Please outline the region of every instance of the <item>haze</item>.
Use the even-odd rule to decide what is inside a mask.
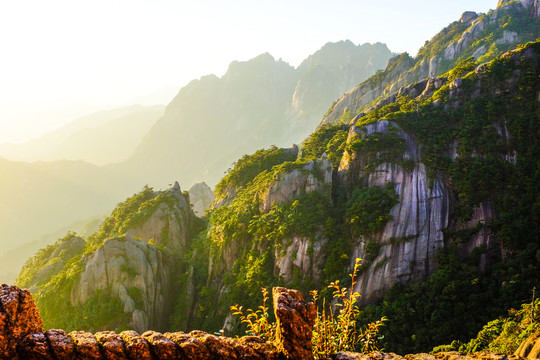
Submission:
[[[216,1],[79,1],[55,0],[47,2],[32,0],[17,2],[2,2],[0,6],[0,45],[2,49],[0,60],[0,142],[20,142],[37,136],[90,112],[138,102],[144,104],[159,102],[166,104],[180,88],[192,79],[211,73],[222,75],[232,60],[246,60],[266,51],[296,67],[302,59],[328,42],[349,39],[355,43],[384,42],[394,52],[408,51],[413,56],[422,44],[444,26],[458,18],[464,9],[485,12],[496,5],[493,0],[465,1],[362,1],[343,0],[333,1]],[[160,96],[144,97],[158,89]],[[429,14],[438,14],[436,19]]]

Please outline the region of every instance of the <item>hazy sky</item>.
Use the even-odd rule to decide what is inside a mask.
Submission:
[[[179,89],[192,79],[212,73],[221,77],[232,60],[248,60],[265,51],[296,66],[306,57],[328,42],[349,39],[356,44],[368,42],[385,42],[393,52],[408,51],[412,56],[430,38],[443,27],[455,20],[466,10],[484,12],[496,7],[497,0],[376,0],[271,0],[186,1],[182,0],[24,0],[16,1],[0,0],[0,141],[21,141],[61,125],[79,115],[102,108],[127,104],[131,100],[171,85]]]

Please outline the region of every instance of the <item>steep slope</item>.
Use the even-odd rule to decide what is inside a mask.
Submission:
[[[312,69],[323,69],[329,79],[327,86],[334,84],[332,78],[338,78],[339,86],[348,87],[362,80],[390,56],[389,50],[382,44],[356,46],[349,42],[328,45],[315,54],[298,71],[266,54],[246,63],[233,63],[224,78],[210,77],[195,81],[182,90],[168,108],[167,113],[146,136],[137,153],[131,161],[117,166],[98,167],[79,161],[67,161],[31,164],[0,160],[0,169],[3,175],[0,206],[3,252],[52,232],[74,222],[109,211],[116,203],[146,183],[158,184],[163,187],[170,183],[170,179],[182,178],[185,185],[204,178],[217,180],[231,163],[241,155],[282,140],[286,129],[293,129],[293,119],[299,120],[294,129],[310,132],[324,111],[287,116],[294,92],[297,110],[316,109],[327,106],[317,102],[317,98],[328,96],[327,103],[347,88],[343,88],[331,95],[301,95],[305,90],[295,88],[297,81],[313,77]],[[152,124],[163,110],[159,107],[131,106],[94,114],[76,120],[64,127],[36,140],[15,146],[20,156],[22,147],[29,151],[24,159],[82,158],[99,163],[119,161],[135,149],[145,130]],[[330,53],[338,50],[341,56],[333,58]],[[0,271],[5,273],[14,271],[10,264],[9,268]],[[312,121],[310,126],[302,120],[308,118]]]
[[[13,161],[44,161],[67,160],[81,160],[98,165],[113,163],[124,160],[132,154],[143,137],[164,111],[164,106],[159,105],[147,107],[134,105],[112,110],[98,112],[75,120],[67,125],[40,137],[20,144],[0,144],[0,156]]]
[[[426,78],[441,75],[469,57],[474,57],[481,62],[485,62],[504,52],[514,48],[517,44],[535,40],[540,34],[540,19],[538,11],[538,2],[534,0],[519,0],[505,1],[498,2],[497,9],[484,14],[477,14],[473,12],[465,12],[459,21],[454,22],[437,34],[420,49],[415,59],[405,53],[390,60],[385,70],[349,91],[337,100],[322,120],[321,124],[341,122],[347,122],[357,115],[367,111],[378,101],[387,96],[398,91],[400,87],[407,86]]]
[[[368,78],[377,71],[384,68],[391,54],[386,45],[380,43],[372,44],[364,44],[356,46],[351,41],[342,41],[335,43],[328,43],[315,53],[302,62],[296,71],[301,74],[293,93],[284,130],[284,141],[276,144],[287,145],[291,143],[299,143],[309,135],[314,129],[314,121],[318,121],[327,110],[335,98],[336,94],[340,94]]]
[[[303,138],[312,131],[333,99],[347,89],[365,79],[378,69],[382,68],[391,54],[384,44],[356,46],[349,41],[327,45],[307,59],[296,69],[281,61],[276,61],[270,54],[264,54],[245,62],[233,62],[224,76],[220,78],[211,75],[192,82],[182,89],[168,107],[165,115],[153,128],[130,159],[115,167],[129,174],[140,173],[141,168],[147,169],[143,177],[147,183],[163,186],[171,178],[178,178],[182,184],[189,185],[202,180],[214,185],[232,162],[243,154],[252,152],[259,148],[275,145],[286,146]]]
[[[164,328],[168,321],[168,315],[173,299],[172,292],[177,290],[173,274],[183,269],[178,260],[183,258],[191,241],[191,235],[198,222],[177,182],[170,190],[155,193],[150,187],[121,203],[103,223],[98,231],[85,240],[72,233],[40,251],[26,263],[17,282],[37,293],[36,300],[47,327],[54,327],[96,329],[126,327],[142,331],[152,328]]]

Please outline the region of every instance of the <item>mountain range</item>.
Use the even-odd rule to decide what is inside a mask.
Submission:
[[[16,282],[34,292],[45,326],[72,329],[186,330],[194,327],[210,331],[238,332],[241,325],[230,315],[229,306],[239,303],[255,309],[261,289],[285,285],[306,292],[335,280],[346,281],[358,258],[364,259],[353,290],[362,293],[360,319],[367,320],[388,316],[392,321],[382,330],[384,347],[400,353],[427,352],[436,345],[472,339],[485,323],[520,305],[540,280],[539,206],[540,108],[540,2],[530,0],[500,1],[496,9],[485,14],[467,12],[427,42],[415,58],[405,54],[390,57],[384,70],[355,85],[319,114],[319,125],[300,144],[287,147],[270,146],[290,137],[289,130],[302,123],[312,125],[308,111],[290,110],[299,103],[303,109],[325,90],[324,82],[309,77],[326,73],[315,65],[344,48],[360,48],[346,42],[328,45],[296,69],[265,54],[245,63],[233,63],[222,78],[210,76],[193,82],[181,90],[129,160],[107,169],[159,180],[160,172],[188,181],[197,167],[202,173],[212,161],[226,162],[231,137],[240,152],[246,145],[267,147],[238,158],[215,186],[215,199],[206,216],[197,217],[189,205],[191,195],[175,183],[164,191],[147,187],[118,204],[95,232],[85,238],[69,233],[28,260]],[[333,75],[328,86],[338,89],[344,78]],[[326,288],[319,295],[331,301],[331,292]],[[219,166],[205,174],[211,180]],[[202,146],[195,139],[212,140]],[[177,151],[188,144],[184,153]]]
[[[3,189],[0,202],[3,236],[0,243],[4,249],[17,247],[48,233],[53,233],[69,224],[104,214],[129,194],[139,190],[146,184],[163,188],[177,179],[185,186],[203,181],[213,185],[236,159],[242,155],[272,144],[291,144],[311,132],[330,103],[347,89],[363,80],[385,65],[392,53],[382,44],[366,44],[357,46],[349,41],[328,44],[307,59],[296,69],[266,53],[247,62],[233,62],[222,79],[212,75],[196,80],[185,86],[165,109],[161,106],[145,107],[136,105],[97,113],[76,120],[62,128],[27,143],[0,145],[0,155],[10,160],[0,159],[0,172],[5,175],[0,182]],[[24,259],[32,254],[22,251],[18,263],[22,264]],[[14,280],[5,276],[3,281]]]

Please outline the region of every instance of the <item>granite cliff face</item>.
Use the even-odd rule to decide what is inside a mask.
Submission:
[[[532,2],[511,2],[486,15],[464,13],[461,20],[448,29],[452,41],[443,42],[442,32],[414,59],[405,54],[389,60],[387,69],[349,92],[330,109],[321,127],[300,145],[286,149],[271,147],[240,158],[216,187],[216,197],[206,220],[198,219],[191,210],[189,196],[176,184],[169,190],[157,193],[148,188],[121,203],[87,242],[73,235],[37,255],[21,274],[20,283],[38,289],[37,300],[47,324],[53,315],[94,312],[98,303],[121,314],[125,318],[104,324],[109,327],[131,327],[141,332],[151,327],[161,329],[166,327],[234,330],[238,324],[226,317],[229,305],[240,303],[255,307],[261,287],[297,286],[304,290],[321,288],[330,281],[345,277],[358,257],[363,259],[363,268],[355,287],[366,304],[380,299],[392,285],[426,280],[438,267],[436,254],[442,249],[455,249],[459,260],[476,253],[474,265],[486,272],[515,242],[536,236],[536,169],[523,159],[536,156],[538,105],[539,42],[530,43],[483,65],[469,59],[439,77],[433,76],[476,49],[466,44],[481,45],[483,31],[509,19],[505,16],[525,13],[530,21]],[[245,85],[242,94],[253,101],[269,98],[265,114],[270,118],[294,83],[283,74],[293,70],[265,54],[252,63],[233,63],[224,79],[205,78],[183,89],[160,125],[174,136],[179,114],[193,115],[209,110],[207,105],[216,94],[226,94],[231,83]],[[511,22],[494,44],[501,46],[522,38]],[[191,109],[188,95],[209,86],[213,92]],[[247,105],[239,99],[230,104],[223,95],[221,105],[233,113]],[[523,203],[517,190],[525,186],[532,191]],[[248,117],[239,116],[238,127],[245,131]],[[218,133],[227,125],[212,127],[208,121],[207,128]],[[276,87],[260,88],[269,78]],[[98,318],[91,329],[102,329]],[[508,214],[517,210],[520,222]],[[248,108],[252,115],[260,112],[254,108]],[[224,132],[219,141],[228,141]],[[256,71],[261,63],[265,71]],[[171,135],[171,143],[180,141]]]
[[[163,252],[156,247],[135,239],[129,235],[106,240],[103,245],[85,259],[85,268],[80,277],[79,281],[72,290],[71,301],[75,307],[85,304],[97,291],[103,291],[119,299],[123,307],[123,312],[129,315],[130,319],[128,326],[138,331],[144,331],[151,328],[164,328],[167,324],[167,315],[170,311],[171,285],[171,265]]]
[[[501,198],[505,192],[499,189],[509,180],[498,180],[519,169],[519,144],[514,139],[521,126],[511,106],[528,106],[532,120],[538,88],[531,82],[538,70],[538,47],[536,43],[505,54],[501,59],[487,64],[469,63],[468,67],[454,69],[445,76],[425,79],[402,88],[380,101],[370,112],[357,114],[346,127],[325,125],[303,143],[296,160],[289,160],[261,172],[227,195],[227,202],[215,203],[208,235],[215,247],[211,254],[207,282],[216,288],[218,303],[236,301],[229,294],[246,285],[244,279],[248,278],[256,284],[281,283],[319,284],[352,268],[356,257],[364,260],[355,290],[362,294],[361,302],[372,303],[379,299],[395,284],[407,284],[428,279],[438,267],[437,256],[441,249],[455,248],[461,260],[474,253],[478,254],[477,265],[481,271],[487,271],[504,256],[504,248],[493,227],[504,210]],[[528,97],[534,99],[533,103],[514,103],[529,86]],[[498,112],[488,116],[492,102],[503,104]],[[390,204],[387,213],[379,213],[384,204]],[[262,161],[262,156],[253,156],[252,162]],[[521,144],[534,147],[534,141]],[[361,224],[359,229],[354,228],[355,221]]]
[[[49,296],[54,297],[56,292],[63,291],[66,297],[57,304],[68,313],[93,305],[96,301],[104,303],[103,308],[111,306],[121,313],[123,318],[108,325],[113,326],[124,326],[141,331],[151,328],[166,328],[174,297],[175,286],[174,273],[183,269],[177,259],[182,259],[191,244],[193,227],[197,221],[189,203],[189,197],[183,193],[176,182],[170,190],[155,192],[148,188],[121,204],[101,226],[99,231],[86,241],[72,234],[43,250],[27,263],[19,278],[19,283],[32,288],[38,294],[37,301],[49,326],[59,315],[55,306],[47,305]],[[89,325],[91,328],[100,324]]]
[[[398,163],[384,162],[368,173],[364,169],[370,158],[359,153],[345,154],[338,170],[338,176],[345,184],[353,184],[359,180],[369,187],[377,187],[384,188],[386,184],[392,184],[399,198],[398,202],[390,211],[391,218],[382,231],[369,238],[363,237],[356,238],[352,258],[368,259],[368,243],[378,244],[379,249],[368,269],[362,273],[355,289],[364,295],[362,299],[367,302],[379,298],[396,282],[405,283],[425,279],[435,268],[435,254],[444,244],[443,230],[448,227],[452,210],[452,195],[442,176],[438,175],[435,179],[429,179],[426,167],[421,160],[420,144],[416,142],[414,136],[403,131],[394,124],[384,120],[361,128],[351,126],[349,142],[356,137],[365,138],[377,132],[383,134],[390,128],[400,129],[398,133],[405,141],[406,149],[401,158],[415,162],[412,168],[406,169]]]

